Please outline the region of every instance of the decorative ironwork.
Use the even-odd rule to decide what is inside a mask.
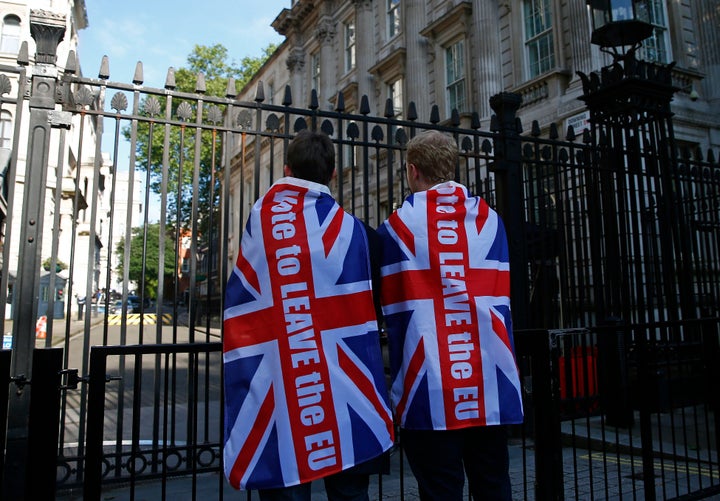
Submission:
[[[146,114],[151,117],[155,117],[160,114],[161,108],[159,101],[154,97],[148,97],[145,101],[143,105],[143,109]]]
[[[85,107],[91,105],[95,99],[94,93],[85,86],[80,86],[76,92],[74,96],[74,102],[81,107]]]
[[[117,112],[121,112],[126,110],[128,106],[128,100],[125,94],[121,92],[116,92],[113,96],[111,100],[111,108]]]
[[[4,95],[9,93],[12,89],[12,85],[9,78],[4,74],[0,74],[0,96],[4,96]]]
[[[208,109],[207,116],[208,121],[216,125],[222,121],[223,117],[222,112],[219,107],[213,105]]]
[[[184,101],[178,107],[177,112],[177,116],[183,121],[187,121],[191,118],[193,114],[193,110],[191,105]]]

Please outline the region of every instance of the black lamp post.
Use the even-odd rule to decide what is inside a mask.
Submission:
[[[586,0],[590,10],[593,30],[590,42],[599,46],[601,50],[612,53],[616,58],[625,47],[629,47],[627,54],[632,54],[639,46],[641,42],[652,34],[653,28],[650,22],[650,0]]]

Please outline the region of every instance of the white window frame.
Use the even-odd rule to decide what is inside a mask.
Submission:
[[[345,62],[345,73],[349,72],[355,68],[356,64],[356,28],[354,19],[349,19],[344,25]]]
[[[2,27],[2,31],[0,35],[0,52],[7,53],[17,54],[20,48],[21,28],[21,19],[16,15],[10,14],[3,17]]]
[[[650,0],[651,8],[649,14],[649,21],[653,26],[653,33],[649,38],[643,41],[642,45],[638,51],[637,56],[641,60],[663,63],[669,63],[672,57],[669,36],[669,24],[666,0]]]
[[[391,100],[393,104],[394,119],[403,120],[404,101],[403,96],[403,77],[399,77],[393,81],[392,81],[387,84],[387,98]]]
[[[13,127],[13,122],[12,115],[8,110],[3,110],[0,114],[0,148],[12,149]]]
[[[389,40],[400,34],[402,30],[400,12],[400,0],[386,0],[386,21],[387,19],[386,31],[388,40]]]
[[[532,79],[550,71],[555,67],[554,29],[552,0],[523,0],[523,8],[522,13],[523,17],[524,49],[528,79]]]
[[[467,112],[467,65],[466,60],[465,39],[462,38],[448,45],[445,49],[445,59],[444,63],[445,73],[445,91],[447,110],[449,114],[454,108],[460,113]]]
[[[269,104],[273,104],[275,93],[274,82],[270,81],[267,85],[267,103]]]
[[[320,98],[321,81],[321,70],[320,55],[319,51],[311,54],[311,90],[315,89],[318,95],[318,98]]]

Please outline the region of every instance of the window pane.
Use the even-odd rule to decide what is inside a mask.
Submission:
[[[667,35],[667,25],[664,0],[650,0],[650,5],[649,22],[654,26],[654,30],[651,36],[642,43],[642,46],[638,52],[638,57],[645,60],[666,63],[669,61],[670,55],[668,50]]]
[[[354,22],[350,22],[345,25],[345,71],[349,71],[355,67],[356,61],[355,31]]]
[[[448,106],[449,110],[457,109],[460,112],[465,111],[465,84],[464,61],[464,41],[460,41],[446,49],[446,91]]]
[[[391,38],[400,33],[401,28],[400,23],[400,0],[387,0],[387,30],[388,38]]]
[[[403,107],[402,84],[402,79],[399,79],[388,85],[388,98],[392,101],[393,105],[393,109],[394,117],[399,119],[403,119]]]
[[[526,55],[528,63],[529,78],[533,78],[552,69],[554,65],[554,45],[552,19],[552,12],[550,6],[550,0],[524,0],[523,8],[525,32]]]
[[[320,58],[318,54],[313,54],[311,58],[311,63],[312,89],[316,90],[319,98],[320,90],[321,69],[320,64]]]
[[[5,17],[3,21],[2,32],[0,40],[0,52],[16,53],[19,51],[20,43],[20,18],[10,15]]]
[[[4,110],[0,116],[0,148],[11,148],[12,132],[12,121],[11,114]]]

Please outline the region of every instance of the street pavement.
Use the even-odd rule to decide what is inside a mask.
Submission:
[[[605,426],[600,416],[563,422],[563,476],[565,497],[569,499],[618,500],[645,498],[642,470],[643,465],[637,449],[640,445],[639,428],[624,430]],[[169,478],[164,486],[160,480],[152,480],[129,485],[103,485],[102,500],[123,501],[154,501],[159,499],[212,501],[217,499],[256,500],[258,494],[234,491],[218,472],[191,477]],[[698,488],[697,482],[704,482],[704,486],[718,483],[717,473],[693,464],[659,460],[654,466],[656,499],[668,499]],[[406,461],[401,461],[402,454],[397,450],[391,454],[389,475],[371,477],[370,500],[401,500],[414,501],[419,499],[416,482]],[[511,480],[514,500],[535,501],[535,451],[533,442],[524,443],[520,438],[511,438],[509,444]],[[676,450],[670,440],[681,416],[674,417],[663,414],[664,418],[654,424],[656,445],[662,451]],[[82,334],[88,324],[86,320],[71,319],[69,331],[71,338]],[[313,485],[313,501],[326,501],[323,483],[317,480]],[[693,448],[692,455],[711,454],[703,459],[702,464],[717,464],[716,452],[699,452],[699,448]],[[61,492],[57,499],[69,501],[82,500],[82,492]],[[602,452],[599,444],[605,440],[616,444],[618,451]],[[105,315],[94,315],[88,320],[91,326],[101,325]],[[64,337],[53,335],[53,345],[62,344]],[[684,479],[681,469],[693,472],[691,480]],[[711,428],[702,423],[694,423],[700,431]],[[65,333],[65,323],[61,322],[61,332]],[[699,443],[703,443],[703,437],[696,437]]]

